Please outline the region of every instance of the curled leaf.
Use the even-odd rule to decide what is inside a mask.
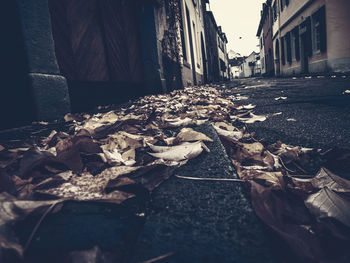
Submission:
[[[242,136],[244,135],[243,131],[236,131],[232,130],[232,131],[221,129],[221,128],[214,125],[213,126],[214,128],[219,135],[222,136],[230,138],[234,140],[239,140],[244,137]]]
[[[250,113],[248,118],[238,118],[238,120],[244,123],[251,124],[257,122],[262,122],[266,120],[267,118],[266,116],[260,115],[256,115],[252,113]]]
[[[193,130],[192,128],[183,128],[176,137],[175,140],[175,141],[179,143],[184,142],[203,141],[213,142],[213,140],[204,134]]]
[[[153,147],[155,146],[150,146],[152,150],[156,151],[156,153],[149,153],[151,156],[165,160],[172,161],[182,161],[192,159],[196,157],[202,153],[203,149],[208,150],[208,148],[201,142],[195,142],[193,143],[184,143],[180,145],[171,147],[165,146],[163,147],[159,146]]]
[[[311,195],[305,200],[305,204],[309,211],[319,219],[332,218],[342,223],[348,227],[350,227],[350,201],[344,198],[338,194],[331,190],[326,186],[320,190],[316,193]]]
[[[321,169],[318,173],[312,180],[312,185],[316,188],[321,189],[325,187],[326,187],[331,190],[338,192],[350,192],[350,181],[342,178],[334,174],[327,169],[325,168],[321,168]]]

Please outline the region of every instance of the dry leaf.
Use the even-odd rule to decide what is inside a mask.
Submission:
[[[326,186],[316,193],[311,195],[305,200],[305,204],[309,211],[319,219],[334,218],[348,227],[350,227],[350,202],[342,197],[338,194],[331,190]]]
[[[246,105],[243,105],[235,108],[238,110],[244,110],[242,109],[249,110],[254,109],[256,106],[257,105],[250,104]]]
[[[254,169],[250,170],[243,170],[240,175],[241,178],[247,180],[252,180],[259,181],[263,182],[265,186],[270,186],[275,189],[282,189],[282,185],[281,183],[283,180],[283,176],[282,172],[269,172],[258,170]]]
[[[243,131],[231,131],[222,129],[216,126],[213,126],[217,133],[221,136],[227,137],[232,139],[235,140],[239,140],[244,137],[242,136],[244,135]]]
[[[183,119],[179,118],[173,119],[168,119],[164,120],[167,121],[169,125],[169,126],[173,127],[186,126],[192,124],[193,120],[187,117]]]
[[[244,123],[251,124],[257,122],[262,122],[266,120],[267,118],[266,116],[260,115],[256,115],[252,113],[250,113],[249,116],[249,118],[238,118],[238,120]]]
[[[332,190],[338,192],[350,192],[350,181],[342,178],[334,174],[327,169],[325,168],[321,168],[321,169],[318,173],[312,180],[312,185],[316,188],[321,189],[325,187],[326,187],[330,190]]]
[[[280,100],[286,100],[288,98],[286,97],[278,97],[274,99],[277,101]]]
[[[135,195],[118,191],[107,193],[106,195],[105,191],[105,187],[107,186],[109,180],[114,179],[123,174],[132,172],[138,168],[134,169],[124,169],[116,170],[116,173],[109,173],[106,171],[98,175],[94,176],[87,172],[82,173],[80,176],[74,174],[68,181],[58,186],[47,189],[42,189],[35,191],[39,193],[52,196],[58,198],[62,198],[70,200],[89,201],[102,201],[119,204]]]
[[[182,161],[192,159],[196,157],[202,153],[203,149],[207,150],[207,147],[201,142],[196,142],[192,143],[184,143],[180,145],[176,146],[169,147],[167,146],[161,147],[163,146],[150,146],[151,149],[157,153],[149,153],[151,156],[165,160],[174,161]]]
[[[213,140],[205,135],[205,134],[195,131],[191,128],[183,128],[176,137],[175,140],[176,143],[187,142],[200,141],[204,141],[213,142]]]

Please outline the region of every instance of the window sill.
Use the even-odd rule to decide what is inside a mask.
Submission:
[[[183,60],[183,65],[189,69],[191,69],[191,65],[185,60]]]
[[[321,50],[313,50],[312,55],[320,55],[322,53]]]

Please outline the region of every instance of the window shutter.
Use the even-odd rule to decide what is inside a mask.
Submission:
[[[282,65],[285,65],[285,37],[282,37],[281,40],[281,51],[282,61]]]
[[[319,13],[320,21],[320,29],[321,47],[321,52],[325,52],[327,48],[327,40],[326,23],[326,19],[325,6],[324,6],[319,9],[320,15]]]
[[[309,16],[306,20],[305,24],[306,24],[307,31],[306,35],[307,33],[307,46],[308,56],[311,57],[312,57],[313,52],[312,47],[312,38],[311,23],[311,19]]]

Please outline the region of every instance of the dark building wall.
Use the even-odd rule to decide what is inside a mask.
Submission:
[[[88,110],[87,109],[100,104],[118,103],[144,94],[144,75],[140,42],[139,14],[140,6],[137,5],[136,1],[108,0],[103,1],[93,0],[49,0],[56,51],[60,69],[68,81],[74,111]]]
[[[265,57],[266,75],[270,76],[274,75],[274,54],[273,49],[272,32],[272,28],[273,18],[270,5],[267,5],[266,9],[266,13],[263,26],[263,34],[265,43],[264,47]]]
[[[5,0],[1,2],[0,9],[0,31],[3,39],[0,42],[0,72],[1,84],[0,107],[0,128],[7,128],[19,125],[24,124],[35,118],[34,103],[29,84],[27,79],[28,65],[25,54],[24,40],[23,38],[19,13],[17,7],[16,2],[12,0]]]
[[[220,74],[218,48],[217,38],[218,36],[218,31],[217,26],[213,20],[213,15],[211,12],[205,11],[204,14],[204,19],[206,35],[205,34],[206,42],[207,57],[208,65],[208,82],[216,82],[220,80]]]
[[[2,108],[1,112],[7,112],[1,118],[1,127],[11,127],[25,124],[34,120],[45,120],[58,118],[62,116],[70,110],[68,91],[65,78],[60,75],[55,56],[51,30],[50,19],[48,10],[47,1],[23,0],[5,0],[1,2],[1,33],[6,37],[1,40],[1,67],[5,69],[0,73],[3,80],[2,87],[3,92],[1,97],[3,110]]]

